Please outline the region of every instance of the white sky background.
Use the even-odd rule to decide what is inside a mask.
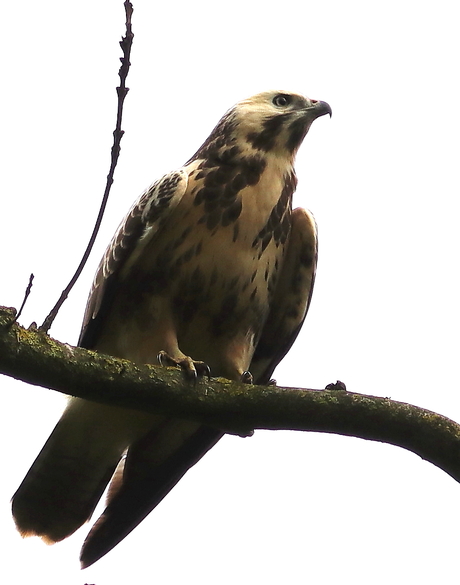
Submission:
[[[273,3],[237,0],[227,5],[203,1],[161,3],[139,0],[134,3],[134,43],[123,127],[126,132],[106,217],[93,254],[81,278],[55,322],[50,334],[64,342],[76,343],[93,272],[112,233],[134,199],[149,184],[190,157],[231,104],[258,91],[275,88],[298,91],[331,104],[334,117],[317,119],[299,152],[297,168],[299,184],[294,204],[312,208],[320,228],[320,254],[317,282],[309,315],[296,343],[275,374],[280,385],[321,388],[339,377],[351,391],[389,397],[429,408],[460,422],[458,266],[460,88],[458,78],[458,7],[454,1],[366,0]],[[94,566],[81,573],[77,557],[88,526],[63,543],[48,548],[37,539],[22,540],[13,528],[9,500],[53,427],[65,402],[61,395],[2,377],[1,439],[3,446],[3,478],[0,488],[0,537],[2,541],[2,581],[55,585],[194,584],[312,583],[316,585],[456,582],[458,575],[460,485],[442,471],[401,448],[339,436],[292,432],[259,432],[251,439],[225,437],[126,540]],[[42,322],[75,269],[91,232],[104,187],[115,120],[119,41],[125,25],[122,2],[98,0],[92,3],[24,0],[2,3],[1,224],[2,273],[0,277],[0,304],[19,307],[31,271],[36,275],[33,290],[20,322]]]

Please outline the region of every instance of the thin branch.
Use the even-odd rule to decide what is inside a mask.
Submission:
[[[122,64],[119,70],[120,86],[116,88],[118,97],[117,104],[117,117],[115,130],[113,131],[114,140],[111,151],[111,163],[109,172],[107,176],[106,186],[101,204],[94,228],[86,249],[74,275],[65,289],[63,290],[59,299],[40,327],[41,331],[47,332],[51,326],[60,308],[68,296],[71,290],[78,279],[85,265],[90,254],[97,236],[113,182],[113,178],[119,155],[121,139],[124,133],[121,129],[122,117],[124,100],[129,90],[126,86],[126,80],[129,70],[131,49],[134,36],[132,32],[131,20],[133,9],[131,2],[125,0],[126,26],[126,33],[120,42],[123,53],[123,57],[120,59]]]
[[[33,285],[34,275],[32,272],[30,275],[28,284],[25,291],[23,300],[19,310],[16,315],[15,319],[18,320],[24,308],[31,291]]]
[[[196,385],[190,384],[177,369],[136,364],[58,342],[36,329],[27,330],[15,323],[11,326],[15,310],[3,308],[0,312],[0,372],[23,381],[98,402],[199,421],[231,433],[249,435],[253,429],[285,429],[334,433],[393,444],[408,449],[442,469],[460,482],[460,425],[445,417],[427,410],[388,399],[349,392],[341,389],[317,390],[263,386],[252,386],[220,379],[202,380]]]

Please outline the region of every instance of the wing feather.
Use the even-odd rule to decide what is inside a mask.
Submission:
[[[109,500],[106,509],[93,526],[83,545],[80,558],[83,568],[89,566],[108,552],[129,534],[162,500],[190,468],[202,458],[207,451],[215,445],[222,436],[223,432],[199,424],[180,421],[167,421],[163,428],[167,435],[185,425],[190,434],[181,446],[162,459],[156,451],[158,430],[154,430],[130,448],[124,469],[123,478],[118,490]]]
[[[318,243],[316,222],[311,212],[297,207],[292,213],[292,223],[286,255],[269,314],[251,364],[251,371],[256,382],[260,384],[268,383],[275,368],[292,346],[302,326],[310,304],[313,290],[316,271]]]
[[[147,243],[156,236],[170,215],[182,198],[187,188],[188,180],[188,174],[184,168],[167,174],[157,181],[142,194],[132,207],[120,224],[107,249],[98,267],[89,296],[84,317],[78,345],[91,349],[95,344],[105,317],[110,309],[116,287],[117,275],[135,262]]]

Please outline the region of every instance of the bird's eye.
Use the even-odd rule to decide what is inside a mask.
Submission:
[[[288,95],[283,94],[279,94],[274,97],[272,101],[275,106],[280,107],[284,107],[288,106],[291,102],[291,97]]]

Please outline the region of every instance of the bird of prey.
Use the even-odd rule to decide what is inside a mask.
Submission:
[[[90,293],[79,341],[79,346],[142,364],[157,362],[179,365],[190,379],[208,372],[233,380],[265,384],[298,335],[310,303],[315,275],[317,252],[317,231],[313,215],[302,208],[292,209],[292,197],[297,182],[294,167],[295,155],[314,119],[332,112],[328,104],[286,91],[266,91],[238,103],[225,114],[205,142],[183,167],[164,176],[141,195],[120,225],[101,260]],[[22,536],[37,535],[50,543],[63,540],[89,519],[110,480],[106,508],[87,536],[80,557],[84,568],[108,552],[140,523],[184,475],[222,436],[222,431],[198,423],[71,398],[62,417],[12,499],[15,522]]]

